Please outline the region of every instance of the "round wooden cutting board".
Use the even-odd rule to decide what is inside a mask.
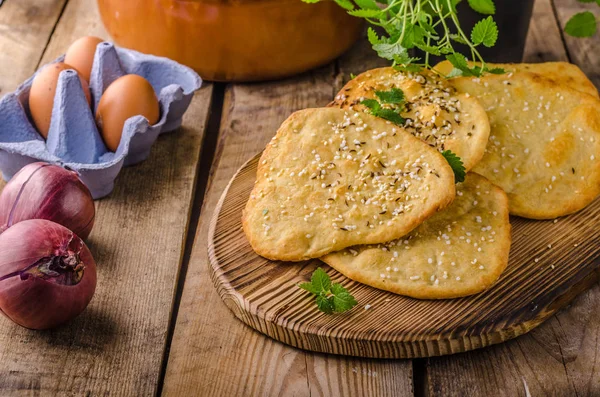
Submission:
[[[511,339],[534,328],[598,280],[600,260],[600,198],[579,213],[551,221],[536,221],[512,217],[512,245],[508,267],[495,285],[483,293],[465,298],[446,300],[417,300],[379,290],[352,281],[318,260],[302,262],[277,262],[264,259],[253,252],[241,228],[242,212],[254,184],[258,160],[258,155],[243,166],[233,178],[220,200],[212,220],[209,236],[209,256],[213,281],[222,299],[238,318],[253,328],[281,342],[304,349],[328,353],[381,358],[408,358],[434,356],[467,351]],[[296,286],[308,280],[316,267],[322,267],[334,281],[343,284],[360,303],[350,311],[342,314],[328,315],[320,312],[310,294]]]

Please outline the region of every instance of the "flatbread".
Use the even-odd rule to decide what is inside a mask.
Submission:
[[[485,64],[492,69],[496,67],[505,69],[508,73],[513,72],[531,72],[542,76],[558,84],[561,84],[585,93],[589,94],[598,98],[599,94],[597,89],[578,66],[567,62],[547,62],[543,63],[530,63],[508,64]],[[444,61],[437,64],[433,69],[445,75],[449,74],[453,68],[452,64],[448,61]],[[472,62],[468,63],[472,66],[476,64]]]
[[[297,261],[320,257],[328,253],[361,243],[377,243],[392,240],[408,233],[436,212],[450,204],[455,194],[454,175],[444,156],[395,125],[367,114],[355,113],[335,108],[300,110],[289,117],[282,125],[263,153],[259,163],[256,183],[243,214],[243,228],[254,250],[260,255],[273,260]]]
[[[478,98],[488,113],[492,129],[485,155],[473,170],[486,177],[505,190],[509,198],[511,214],[534,219],[549,219],[575,212],[589,204],[600,192],[600,101],[592,96],[556,83],[537,74],[526,72],[517,72],[507,75],[487,75],[481,78],[460,77],[449,80],[460,92],[469,93]]]
[[[406,107],[400,114],[408,121],[404,126],[406,130],[441,151],[450,150],[462,159],[466,170],[470,170],[481,158],[488,140],[490,128],[487,116],[483,108],[476,99],[456,92],[451,85],[437,74],[425,71],[418,74],[398,71],[391,67],[370,70],[350,80],[336,96],[330,106],[366,111],[369,109],[359,103],[365,99],[377,99],[375,91],[388,91],[394,88],[399,88],[405,93]],[[383,104],[384,107],[395,108],[395,106]]]
[[[488,288],[496,281],[507,265],[511,239],[507,195],[485,178],[474,173],[468,173],[464,183],[457,184],[457,197],[447,209],[436,214],[403,238],[386,244],[357,246],[324,256],[322,260],[351,279],[384,290],[421,299],[442,299],[459,297],[478,293]]]

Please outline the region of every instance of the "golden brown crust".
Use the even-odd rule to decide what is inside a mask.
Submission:
[[[404,127],[409,132],[441,151],[450,150],[461,158],[467,171],[474,167],[483,155],[488,140],[490,128],[486,112],[475,98],[458,92],[443,78],[434,73],[424,71],[417,74],[398,71],[391,67],[370,70],[355,77],[343,87],[329,106],[333,106],[367,112],[367,107],[359,103],[365,99],[376,99],[375,91],[388,91],[393,88],[399,88],[404,92],[406,104],[402,106],[401,114],[408,121]],[[393,105],[382,106],[396,109]]]
[[[481,292],[493,285],[507,266],[511,240],[507,198],[504,192],[485,178],[474,173],[469,173],[464,183],[457,185],[457,197],[447,209],[436,214],[406,236],[390,243],[373,246],[357,246],[327,255],[322,260],[351,279],[384,290],[421,299],[444,299],[465,296]]]
[[[562,85],[580,91],[598,98],[599,94],[595,86],[587,77],[578,66],[567,62],[547,62],[543,63],[531,63],[485,64],[490,68],[502,68],[509,72],[529,72],[537,74],[550,80],[557,84]],[[433,69],[447,76],[452,71],[453,67],[449,61],[444,61],[437,64]],[[475,65],[471,61],[469,65]]]
[[[298,261],[322,256],[359,243],[378,243],[392,240],[408,233],[433,214],[451,203],[455,195],[454,175],[446,160],[435,150],[389,122],[366,114],[350,112],[334,108],[302,110],[293,114],[282,125],[261,156],[257,173],[257,181],[243,214],[243,228],[254,250],[260,255],[273,260]]]
[[[516,72],[508,75],[487,75],[479,79],[470,77],[453,78],[449,81],[460,91],[469,93],[478,98],[488,113],[492,129],[485,155],[473,170],[486,177],[505,190],[509,198],[511,214],[534,219],[550,219],[575,212],[583,208],[600,194],[600,99],[554,82],[538,74],[527,72]]]

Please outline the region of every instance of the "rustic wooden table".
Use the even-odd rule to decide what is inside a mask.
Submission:
[[[350,74],[381,64],[363,41],[335,63],[291,79],[259,84],[206,84],[196,95],[179,131],[160,138],[146,162],[123,170],[110,197],[97,202],[97,222],[89,242],[98,264],[99,280],[97,292],[87,312],[71,323],[54,331],[30,332],[0,318],[0,396],[18,395],[226,396],[250,395],[257,396],[426,396],[483,396],[600,395],[600,316],[595,309],[600,305],[600,286],[596,285],[567,308],[530,333],[504,344],[459,355],[413,360],[378,360],[326,355],[301,351],[274,341],[246,327],[229,312],[213,288],[208,272],[206,243],[210,216],[224,187],[238,167],[262,149],[284,119],[296,109],[326,105]],[[108,37],[98,17],[95,0],[5,0],[0,7],[0,96],[13,90],[42,64],[56,58],[76,38],[89,34]],[[525,61],[569,60],[578,65],[600,87],[600,43],[596,40],[577,40],[561,35],[560,27],[582,6],[574,0],[537,0],[526,49]]]

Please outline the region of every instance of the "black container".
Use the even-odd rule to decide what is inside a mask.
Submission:
[[[482,45],[478,47],[478,50],[486,62],[504,63],[521,62],[533,8],[534,0],[495,0],[496,12],[493,17],[498,26],[499,32],[498,41],[494,47],[488,48]],[[467,1],[463,0],[457,5],[458,15],[462,30],[469,36],[472,29],[476,23],[487,16],[473,11],[469,6]],[[452,43],[455,49],[470,59],[470,51],[468,47],[457,43]],[[441,57],[432,57],[432,63],[445,59]],[[423,54],[417,51],[417,56],[422,58]]]
[[[486,61],[499,63],[516,62],[521,62],[533,8],[534,0],[495,0],[496,12],[493,17],[498,26],[499,32],[498,40],[495,46],[491,48],[480,46],[478,50]],[[463,0],[457,7],[459,19],[464,32],[469,34],[476,23],[486,16],[473,11],[468,5],[467,1]],[[466,55],[469,54],[468,48],[460,48],[461,52]]]

